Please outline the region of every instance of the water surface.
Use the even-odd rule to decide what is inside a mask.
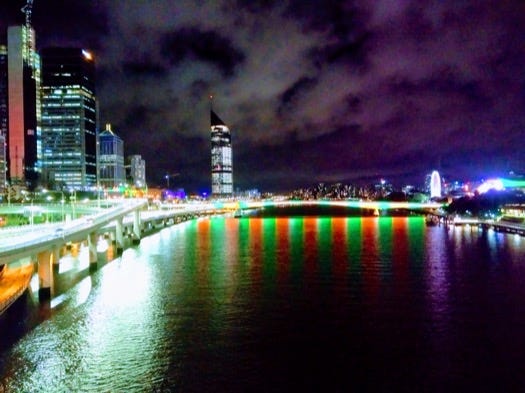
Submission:
[[[33,305],[31,294],[0,320],[0,334],[7,339],[0,348],[0,380],[9,392],[132,392],[337,391],[468,391],[478,388],[484,391],[519,391],[525,381],[525,238],[464,228],[425,227],[423,218],[408,217],[298,217],[290,218],[224,218],[202,219],[175,226],[143,239],[140,246],[126,250],[122,256],[77,283],[47,305]]]

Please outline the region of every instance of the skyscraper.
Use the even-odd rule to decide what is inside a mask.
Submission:
[[[95,79],[95,65],[91,53],[83,49],[77,48],[47,48],[42,50],[42,165],[43,177],[49,188],[89,189],[96,186],[97,178],[97,151]]]
[[[211,119],[211,171],[212,193],[215,196],[222,197],[231,196],[233,192],[232,160],[231,134],[229,129],[213,110],[210,111]]]
[[[113,132],[110,124],[106,124],[106,128],[99,136],[100,147],[99,158],[99,178],[100,186],[109,188],[118,187],[125,184],[124,151],[123,140]]]
[[[35,50],[34,30],[28,25],[22,26],[12,26],[8,28],[7,62],[8,66],[8,125],[7,138],[8,176],[12,185],[33,189],[37,186],[40,169],[38,163],[40,152],[39,145],[40,131],[40,59]]]

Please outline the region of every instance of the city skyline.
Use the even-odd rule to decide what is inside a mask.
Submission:
[[[148,182],[162,184],[164,173],[180,173],[176,182],[190,191],[209,188],[209,154],[208,95],[214,93],[216,110],[228,120],[235,149],[235,188],[287,189],[318,182],[354,181],[365,178],[420,179],[433,168],[460,177],[512,170],[523,171],[525,158],[518,147],[525,134],[525,77],[522,70],[525,20],[525,6],[517,0],[499,3],[473,1],[457,2],[405,1],[396,3],[355,1],[351,2],[204,2],[199,6],[188,3],[163,2],[126,4],[109,0],[68,2],[50,1],[34,3],[33,18],[38,50],[53,45],[92,48],[97,62],[97,94],[100,98],[101,123],[110,122],[121,130],[128,154],[141,154],[148,164]],[[23,23],[22,0],[0,6],[0,28]]]

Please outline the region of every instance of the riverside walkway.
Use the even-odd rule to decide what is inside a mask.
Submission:
[[[28,288],[34,269],[32,264],[25,264],[27,265],[15,266],[7,266],[3,274],[0,278],[0,315]]]
[[[497,232],[512,234],[516,234],[521,236],[525,236],[525,223],[519,223],[511,222],[503,220],[498,221],[490,220],[485,220],[474,218],[455,218],[457,219],[452,219],[446,222],[446,225],[455,226],[469,226],[473,228],[478,228],[484,230],[493,230]]]

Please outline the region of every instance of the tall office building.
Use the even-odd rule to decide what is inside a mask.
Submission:
[[[8,177],[12,185],[33,189],[38,185],[40,149],[39,141],[40,133],[40,59],[35,50],[34,30],[28,25],[22,26],[12,26],[8,28],[7,62],[8,70],[8,104],[7,137]]]
[[[97,179],[97,145],[95,81],[95,65],[91,53],[83,49],[75,48],[46,48],[41,51],[42,57],[42,165],[43,179],[49,188],[63,188],[88,190],[96,187]]]
[[[146,167],[145,160],[139,155],[131,155],[130,158],[130,176],[134,186],[139,188],[146,187]]]
[[[106,128],[99,136],[99,178],[100,186],[107,188],[119,187],[126,184],[124,162],[124,148],[122,139],[113,132],[110,124],[106,124]]]
[[[7,101],[8,97],[7,72],[8,69],[7,64],[7,47],[4,45],[0,45],[0,195],[4,193],[7,185],[7,143],[6,139],[7,133],[8,110]]]
[[[210,111],[211,119],[211,171],[212,193],[215,196],[222,197],[231,196],[233,192],[232,159],[231,134],[229,129],[213,110]]]

